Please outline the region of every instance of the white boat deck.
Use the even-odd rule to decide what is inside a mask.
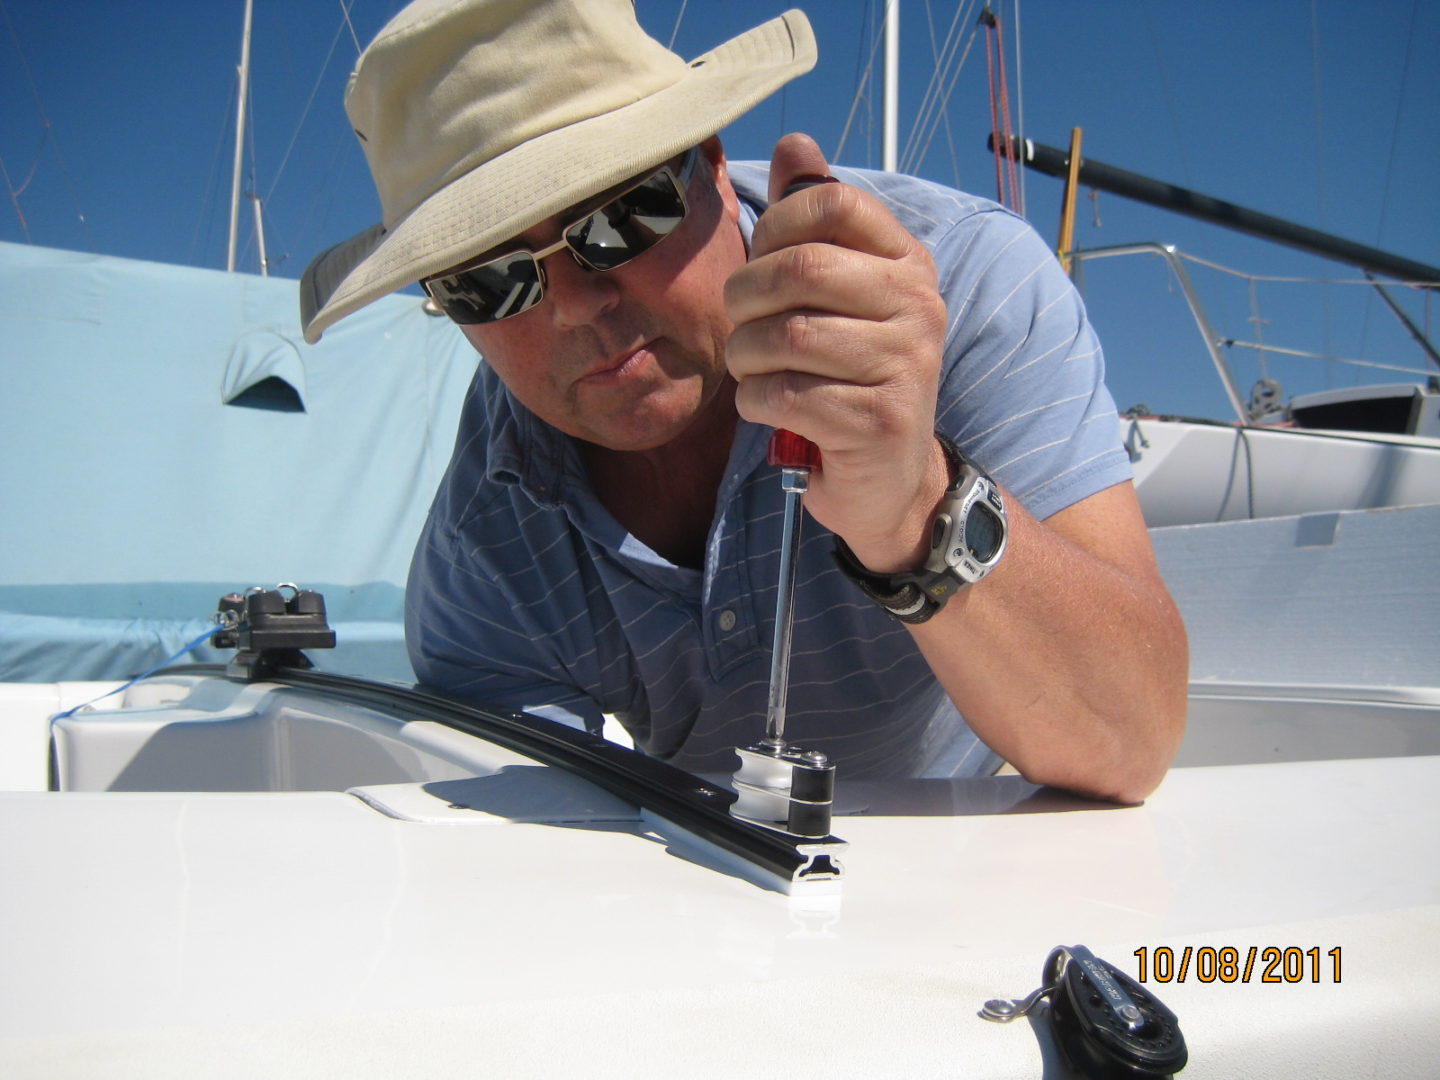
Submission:
[[[570,777],[559,799],[551,771],[504,752],[475,764],[476,780],[397,782],[355,791],[21,791],[0,795],[0,958],[0,1070],[8,1077],[450,1076],[668,1076],[682,1059],[688,1076],[1060,1076],[1043,1024],[990,1025],[974,1015],[984,999],[1028,994],[1051,947],[1081,943],[1133,975],[1145,950],[1151,990],[1179,1015],[1192,1058],[1182,1077],[1429,1076],[1440,1046],[1440,861],[1429,855],[1440,832],[1440,755],[1177,767],[1142,807],[1104,807],[1007,778],[842,787],[834,831],[850,842],[839,894],[783,896],[716,868],[715,856]],[[452,758],[460,749],[422,730],[409,743]],[[1235,948],[1238,967],[1216,968],[1222,948]],[[1175,966],[1164,983],[1153,966],[1167,954]],[[1,761],[20,747],[8,723]]]

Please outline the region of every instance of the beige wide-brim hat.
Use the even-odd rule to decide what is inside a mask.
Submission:
[[[346,110],[367,157],[382,205],[383,222],[317,256],[301,281],[301,313],[305,339],[313,344],[337,320],[391,292],[471,258],[604,189],[661,163],[709,137],[816,62],[815,39],[804,13],[793,9],[688,63],[648,36],[636,22],[632,0],[415,0],[385,27],[360,58],[346,90]]]

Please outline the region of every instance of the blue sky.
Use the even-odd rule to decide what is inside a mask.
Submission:
[[[1089,3],[1040,0],[997,0],[1007,37],[1011,90],[1030,138],[1059,147],[1081,126],[1086,156],[1432,264],[1440,263],[1440,4],[1419,0],[1105,0]],[[0,160],[8,193],[0,212],[0,240],[216,268],[224,267],[242,0],[0,0]],[[400,5],[394,0],[355,0],[348,24],[337,0],[256,0],[252,85],[253,153],[246,186],[263,196],[273,273],[296,278],[313,253],[371,224],[378,216],[375,197],[339,102],[354,56]],[[1157,411],[1226,417],[1228,409],[1186,309],[1158,259],[1147,256],[1092,264],[1085,274],[1084,293],[1106,348],[1112,389],[1121,408],[1144,402]],[[1209,313],[1221,335],[1300,351],[1424,369],[1426,362],[1369,288],[1351,285],[1302,286],[1250,280],[1191,266]],[[820,66],[725,133],[732,158],[764,157],[784,130],[808,130],[834,155],[874,39],[882,0],[793,0],[810,13],[820,45]],[[1105,195],[1082,196],[1078,240],[1086,247],[1155,240],[1248,274],[1354,280],[1359,272]],[[954,85],[940,130],[912,172],[994,197],[994,168],[984,148],[989,112],[984,40],[977,36]],[[784,0],[637,0],[641,19],[654,36],[668,42],[683,8],[675,49],[690,57],[784,9]],[[902,145],[931,75],[933,52],[959,9],[962,40],[969,40],[976,8],[950,0],[903,0]],[[1271,354],[1262,372],[1249,349],[1231,349],[1242,393],[1260,373],[1277,377],[1292,393],[1414,376]],[[839,159],[847,165],[879,165],[878,84],[872,81]],[[1052,243],[1058,233],[1060,182],[1031,172],[1025,176],[1026,215]],[[1438,337],[1436,302],[1407,289],[1401,302]],[[240,268],[258,268],[247,204]]]

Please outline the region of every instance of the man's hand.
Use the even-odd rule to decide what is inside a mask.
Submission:
[[[913,568],[924,560],[929,522],[947,483],[946,465],[933,431],[946,313],[931,255],[875,200],[853,186],[825,183],[782,197],[796,180],[828,175],[828,164],[811,138],[792,133],[776,143],[770,177],[771,206],[756,223],[748,264],[730,278],[725,290],[726,309],[735,326],[726,357],[738,385],[736,406],[745,419],[803,434],[821,449],[823,468],[812,477],[805,505],[812,515],[844,539],[866,566],[880,573]]]

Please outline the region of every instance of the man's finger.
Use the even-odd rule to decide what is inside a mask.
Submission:
[[[811,137],[802,133],[792,133],[784,136],[777,142],[772,155],[772,163],[769,179],[769,197],[772,204],[780,200],[787,189],[802,178],[813,180],[829,176],[829,166],[820,148]]]

